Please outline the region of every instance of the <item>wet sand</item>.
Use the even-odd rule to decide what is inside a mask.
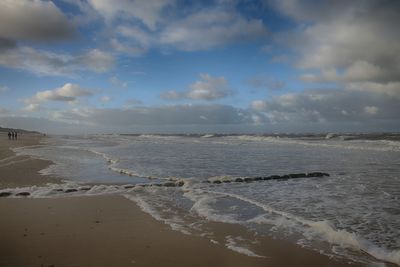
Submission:
[[[0,188],[9,188],[26,186],[41,185],[48,183],[58,183],[62,180],[55,177],[45,176],[40,175],[39,171],[49,166],[53,162],[44,160],[34,159],[27,156],[16,156],[14,152],[10,149],[17,147],[37,145],[43,138],[43,136],[34,134],[25,134],[19,136],[18,140],[9,140],[5,133],[0,133]]]
[[[47,199],[11,198],[0,198],[0,266],[131,266],[333,266],[361,266],[343,261],[332,260],[328,257],[286,242],[269,239],[262,239],[263,247],[255,252],[263,256],[263,258],[251,257],[227,249],[223,243],[215,244],[204,237],[183,234],[173,230],[167,225],[154,219],[143,211],[133,202],[121,196],[111,196],[81,197],[71,197]],[[0,142],[0,188],[57,182],[61,180],[54,177],[44,177],[38,174],[39,170],[52,163],[47,161],[19,158],[17,163],[6,164],[14,154],[8,148],[20,145],[24,146],[37,144],[40,140],[39,136],[25,136],[21,140],[8,142],[4,137]],[[228,233],[240,233],[245,230],[236,225],[212,223],[212,228],[220,238]]]

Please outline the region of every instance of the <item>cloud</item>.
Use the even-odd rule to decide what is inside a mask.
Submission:
[[[62,113],[63,119],[70,120],[76,120],[99,125],[106,125],[112,127],[117,127],[141,125],[182,125],[229,124],[253,123],[250,118],[244,114],[244,111],[230,106],[212,104],[210,105],[180,105],[156,107],[139,107],[127,109],[92,109],[83,114],[78,114],[67,111]],[[207,120],[203,120],[204,116]]]
[[[121,36],[132,39],[136,41],[138,45],[145,47],[148,47],[151,42],[153,42],[153,38],[151,34],[149,32],[145,31],[138,27],[133,25],[119,25],[116,29],[117,33]]]
[[[124,42],[124,43],[120,41],[116,38],[112,38],[110,42],[111,47],[116,51],[123,54],[127,54],[133,56],[139,56],[144,54],[147,52],[147,48],[141,47],[131,43],[132,42]]]
[[[52,1],[45,1],[37,0],[33,1],[25,0],[20,0],[16,1],[12,0],[2,0],[0,3],[0,39],[7,40],[19,40],[46,41],[57,40],[69,38],[73,35],[73,30],[67,19],[61,11],[56,7]]]
[[[295,132],[313,132],[340,131],[344,132],[361,131],[392,131],[400,127],[400,122],[397,115],[400,111],[396,101],[389,97],[383,97],[374,93],[367,93],[363,91],[340,90],[338,95],[337,90],[310,90],[306,92],[286,94],[266,100],[254,101],[251,109],[236,108],[232,106],[215,104],[195,105],[178,105],[155,107],[144,106],[125,108],[83,108],[75,107],[69,110],[57,111],[51,114],[51,120],[42,118],[24,118],[0,116],[0,123],[15,127],[62,133],[102,132],[129,133],[147,132],[152,133],[185,133],[189,132],[248,133]]]
[[[273,56],[270,61],[273,63],[279,63],[281,64],[290,62],[289,61],[289,56],[287,55],[275,55],[277,56]]]
[[[140,105],[144,104],[143,103],[141,100],[137,99],[131,99],[133,98],[126,100],[124,106],[124,108],[128,109],[135,106]]]
[[[115,27],[116,36],[111,39],[110,43],[113,49],[120,53],[127,54],[133,56],[140,56],[146,53],[153,44],[156,43],[155,37],[156,33],[145,30],[137,26],[130,24],[124,24]]]
[[[266,101],[260,100],[254,100],[256,101],[252,101],[250,107],[251,105],[251,108],[257,111],[263,111],[267,109],[267,105]]]
[[[188,99],[199,100],[203,100],[210,101],[223,98],[228,96],[232,94],[232,91],[227,81],[223,76],[217,77],[213,77],[208,74],[200,74],[200,80],[197,81],[190,85],[188,90],[184,92],[178,92],[173,90],[161,93],[161,98],[167,100]]]
[[[258,75],[260,76],[256,76],[252,77],[246,81],[247,84],[256,89],[279,90],[282,90],[285,86],[285,82],[280,80],[275,79],[265,75]]]
[[[185,98],[185,93],[174,91],[176,90],[167,90],[169,91],[162,92],[160,95],[161,98],[165,100],[177,100]]]
[[[27,103],[27,105],[21,109],[23,110],[21,111],[28,112],[36,112],[40,110],[41,108],[40,104],[36,103]]]
[[[365,61],[357,60],[351,64],[340,73],[338,72],[336,68],[324,68],[320,70],[318,74],[306,74],[299,76],[302,81],[319,83],[324,82],[339,82],[343,83],[358,82],[374,82],[385,83],[395,81],[400,81],[400,69],[398,73],[395,71],[385,70],[381,67],[377,66]]]
[[[101,50],[97,49],[93,49],[88,52],[82,55],[77,56],[74,61],[76,62],[76,64],[85,66],[90,70],[101,73],[109,70],[114,66],[115,62],[113,57],[111,54]]]
[[[4,67],[22,69],[40,75],[70,76],[82,71],[91,71],[100,73],[111,69],[115,63],[113,56],[109,53],[97,49],[93,49],[83,54],[77,55],[55,53],[36,49],[26,46],[13,49],[9,49],[0,54],[0,65]]]
[[[301,122],[306,124],[313,123],[323,124],[334,123],[340,126],[347,122],[367,127],[378,122],[390,122],[394,125],[398,125],[400,122],[397,114],[400,114],[400,107],[398,100],[389,95],[379,92],[371,92],[342,89],[314,89],[296,93],[289,93],[274,97],[268,100],[261,100],[253,101],[251,107],[254,110],[260,112],[269,119],[270,123],[293,124]]]
[[[88,25],[92,23],[94,23],[100,19],[101,19],[101,17],[97,11],[93,8],[91,4],[86,1],[88,0],[62,0],[62,2],[67,3],[76,7],[76,9],[74,13],[70,13],[68,14],[70,22],[76,27],[80,27]]]
[[[302,77],[305,81],[316,82],[368,82],[383,83],[400,81],[400,36],[397,31],[400,23],[400,2],[394,1],[361,0],[351,1],[320,1],[316,3],[312,1],[301,1],[283,0],[281,1],[272,1],[279,10],[303,25],[292,31],[280,35],[280,40],[297,52],[300,56],[296,66],[305,69],[312,69],[316,72]]]
[[[31,117],[6,116],[0,116],[0,125],[11,127],[29,129],[44,132],[67,134],[72,133],[98,133],[102,132],[107,133],[138,133],[142,132],[153,133],[176,133],[225,132],[250,132],[258,127],[255,123],[255,118],[249,110],[237,108],[231,106],[211,104],[212,105],[180,105],[157,107],[137,107],[124,109],[94,108],[74,108],[70,110],[53,112],[51,119]]]
[[[28,104],[25,108],[26,111],[35,111],[39,108],[41,103],[52,101],[67,102],[71,102],[75,101],[79,97],[88,96],[93,95],[91,91],[83,88],[76,84],[67,83],[60,88],[56,88],[52,90],[39,91],[32,97],[24,100],[25,104]]]
[[[100,99],[101,102],[103,103],[107,103],[111,101],[111,97],[109,96],[102,96]]]
[[[203,3],[192,5],[187,5],[175,0],[164,1],[158,0],[154,1],[136,0],[118,0],[113,2],[102,0],[89,0],[90,5],[104,18],[108,25],[114,29],[109,38],[111,46],[117,52],[135,56],[142,55],[154,47],[163,50],[174,49],[190,51],[204,50],[233,43],[250,41],[265,38],[268,32],[261,19],[247,18],[235,2],[223,1],[213,1],[209,3]]]
[[[9,116],[0,116],[0,124],[4,127],[14,128],[18,128],[47,133],[45,132],[68,134],[77,133],[81,132],[82,128],[76,125],[69,123],[61,122],[44,118],[29,117],[13,116],[7,115]]]
[[[141,22],[145,26],[150,29],[155,29],[158,23],[163,20],[162,12],[165,8],[174,3],[174,1],[166,0],[155,0],[151,1],[143,0],[116,0],[112,1],[102,0],[89,0],[90,3],[95,10],[96,10],[109,22],[115,19],[133,18]]]
[[[207,74],[200,74],[200,80],[190,85],[190,90],[186,93],[187,97],[191,99],[208,100],[213,100],[226,97],[232,93],[228,83],[223,76],[217,77],[212,77]]]
[[[0,35],[0,52],[13,48],[15,48],[17,45],[16,41],[3,38]]]
[[[263,38],[267,35],[267,31],[261,20],[251,19],[246,19],[238,13],[221,8],[206,8],[189,15],[183,19],[179,19],[167,25],[161,34],[160,39],[160,43],[174,47],[179,49],[188,51],[203,50],[231,43],[253,40]]]
[[[9,0],[0,1],[0,65],[9,68],[14,68],[26,70],[41,75],[72,75],[80,71],[86,71],[103,72],[109,70],[114,64],[114,59],[109,53],[96,49],[90,50],[83,54],[75,55],[39,50],[26,45],[18,46],[18,42],[23,41],[45,42],[70,39],[74,34],[74,30],[67,18],[52,1],[32,0],[21,0],[17,1]]]
[[[127,82],[123,81],[122,81],[115,75],[111,77],[110,76],[109,80],[112,84],[119,87],[126,88],[128,84]]]
[[[349,83],[347,84],[347,88],[351,90],[362,91],[373,92],[378,93],[385,94],[389,96],[394,97],[400,100],[400,82],[377,83],[373,82],[357,82],[355,83]]]
[[[366,106],[365,105],[364,110],[367,114],[374,115],[376,115],[378,112],[379,110],[380,109],[375,106]]]

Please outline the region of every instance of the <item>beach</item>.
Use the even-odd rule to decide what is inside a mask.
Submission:
[[[261,257],[249,256],[227,248],[222,242],[211,242],[205,237],[185,234],[172,230],[170,226],[142,211],[138,205],[119,194],[111,194],[103,196],[69,196],[54,198],[14,198],[4,197],[0,198],[0,266],[149,266],[363,266],[346,260],[338,260],[288,242],[260,236],[263,246],[254,252]],[[44,137],[26,134],[17,141],[8,141],[5,135],[0,137],[0,189],[8,188],[41,185],[48,183],[62,183],[62,177],[43,176],[39,172],[53,162],[21,156],[15,157],[10,148],[20,146],[29,146],[38,144]],[[239,225],[216,223],[210,223],[217,237],[227,232],[240,233],[246,231]]]

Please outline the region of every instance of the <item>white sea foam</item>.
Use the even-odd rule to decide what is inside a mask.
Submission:
[[[252,257],[255,257],[264,258],[264,256],[261,256],[255,253],[249,249],[245,247],[241,246],[238,245],[234,237],[230,236],[227,236],[226,239],[226,243],[225,245],[227,248],[239,253],[242,254]]]
[[[139,177],[139,174],[131,170],[109,166],[108,168],[111,170],[120,174],[124,174],[130,176],[134,176]]]
[[[191,235],[191,234],[186,228],[179,217],[174,216],[171,220],[171,218],[164,218],[161,213],[160,213],[150,205],[142,198],[136,194],[124,194],[123,196],[128,199],[136,203],[141,209],[143,211],[151,216],[155,219],[164,223],[170,226],[172,230],[178,231],[182,233],[187,235]]]
[[[229,137],[229,138],[246,141],[268,142],[280,144],[288,144],[308,146],[319,147],[333,148],[344,149],[367,150],[378,151],[400,151],[400,142],[396,141],[380,140],[351,140],[347,141],[333,140],[316,140],[308,141],[299,139],[289,138],[283,138],[268,136],[258,136],[240,135],[242,136]]]
[[[207,220],[226,223],[237,224],[242,222],[236,219],[237,214],[218,214],[220,213],[210,206],[215,203],[218,197],[212,193],[208,193],[203,190],[199,189],[195,189],[191,190],[186,190],[183,196],[193,201],[194,203],[189,211],[196,212],[200,216],[207,219]]]
[[[151,179],[155,179],[155,177],[147,176],[140,175],[140,174],[133,170],[117,167],[119,160],[114,158],[110,156],[105,153],[99,152],[93,149],[89,149],[85,151],[87,151],[100,156],[105,159],[108,165],[108,169],[114,172],[125,175],[133,177],[139,177]]]
[[[118,194],[128,193],[128,192],[132,191],[132,188],[125,188],[125,186],[113,185],[86,185],[70,181],[66,181],[65,183],[60,184],[56,184],[50,183],[45,186],[35,186],[25,187],[9,188],[1,189],[0,193],[5,192],[12,193],[9,197],[14,198],[19,198],[23,197],[32,198],[55,198],[59,197],[82,196],[93,196],[97,195]],[[26,196],[19,196],[17,195],[22,192],[26,192],[30,194]]]
[[[377,259],[394,263],[400,266],[400,250],[392,251],[380,247],[352,233],[350,233],[344,230],[337,230],[326,221],[312,221],[293,215],[289,213],[277,210],[269,206],[239,195],[227,193],[208,191],[203,191],[211,194],[213,193],[219,195],[226,196],[238,199],[254,205],[263,209],[268,212],[280,215],[301,225],[307,227],[303,233],[306,237],[311,235],[313,236],[317,235],[321,237],[326,241],[333,244],[352,249],[365,252]]]
[[[100,156],[104,158],[107,162],[108,163],[112,164],[116,164],[118,161],[118,160],[111,157],[106,154],[107,153],[102,153],[97,151],[93,149],[89,149],[85,150],[87,151]]]

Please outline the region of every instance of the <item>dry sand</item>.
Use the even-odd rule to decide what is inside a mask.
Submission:
[[[185,235],[172,229],[167,225],[154,219],[129,200],[119,196],[102,196],[100,197],[72,197],[52,199],[32,199],[0,198],[0,266],[145,266],[359,266],[333,260],[328,257],[283,241],[263,239],[264,248],[256,252],[267,257],[263,258],[250,257],[230,250],[222,244],[214,244],[204,237]],[[19,145],[33,145],[41,139],[37,136],[24,136],[20,141],[9,142],[3,138],[0,142],[0,187],[19,186],[60,181],[53,177],[42,177],[36,172],[51,163],[46,161],[19,158],[20,162],[2,166],[14,156],[8,147]],[[239,233],[244,230],[240,226],[214,223],[212,228],[221,236],[228,232]]]

